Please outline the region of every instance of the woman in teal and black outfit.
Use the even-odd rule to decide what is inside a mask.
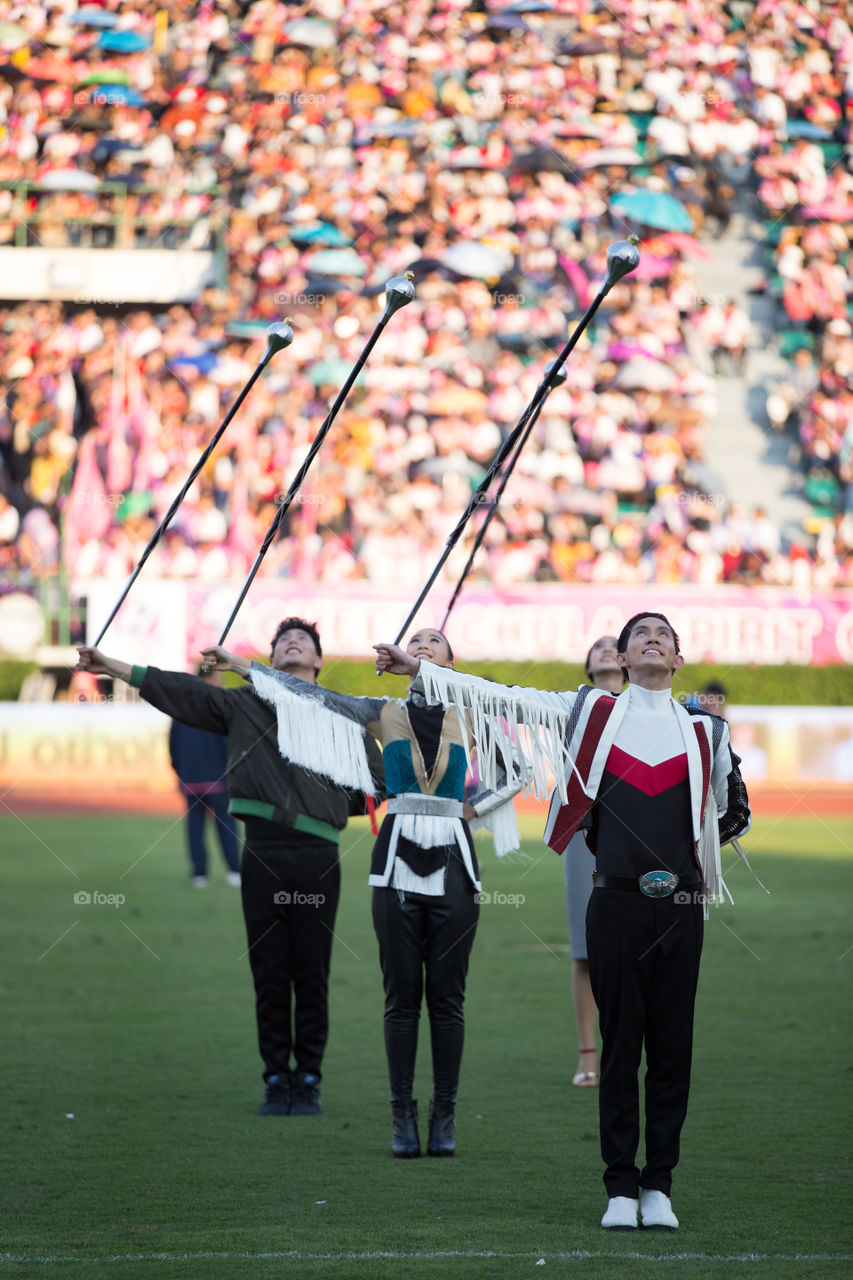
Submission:
[[[382,741],[389,809],[374,846],[369,882],[373,888],[373,916],[385,988],[385,1041],[391,1089],[393,1155],[406,1159],[421,1155],[413,1088],[420,1008],[425,992],[429,1017],[433,1065],[433,1086],[427,1155],[452,1157],[455,1147],[454,1113],[464,1039],[464,994],[469,960],[479,913],[480,872],[467,820],[493,828],[499,854],[518,845],[510,800],[518,785],[476,795],[472,804],[463,800],[467,760],[464,724],[455,710],[427,704],[422,695],[411,691],[407,699],[359,698],[333,693],[218,650],[205,651],[205,659],[245,673],[259,694],[277,707],[280,737],[291,732],[310,699],[320,716],[353,719]],[[442,666],[452,665],[453,655],[444,635],[424,628],[409,641],[408,652]],[[315,746],[319,736],[331,743],[335,726],[318,718],[311,728],[301,728]],[[320,770],[334,779],[336,762],[330,746],[327,760],[319,763]],[[287,751],[293,759],[294,742],[288,738]]]

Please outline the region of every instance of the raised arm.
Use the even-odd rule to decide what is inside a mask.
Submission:
[[[427,701],[454,707],[463,716],[478,753],[478,766],[485,785],[492,791],[498,790],[498,766],[503,765],[509,784],[531,785],[536,796],[543,799],[549,792],[554,778],[561,784],[571,767],[567,752],[567,729],[576,694],[543,691],[532,687],[506,686],[414,658],[395,645],[379,644],[375,648],[377,670],[409,675],[414,689],[423,693]]]
[[[163,671],[153,667],[134,666],[105,656],[99,650],[82,645],[78,649],[79,659],[77,669],[120,679],[138,688],[142,697],[151,704],[168,715],[190,725],[226,735],[230,727],[230,700],[227,692],[197,677],[183,673]]]

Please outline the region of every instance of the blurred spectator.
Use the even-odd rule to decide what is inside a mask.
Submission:
[[[292,314],[297,338],[256,386],[153,557],[152,572],[183,577],[243,576],[334,395],[376,321],[382,282],[412,266],[418,296],[381,339],[262,571],[340,581],[368,576],[408,587],[422,581],[476,482],[602,275],[605,245],[630,229],[608,204],[615,186],[674,194],[717,236],[728,226],[736,186],[752,181],[773,220],[796,208],[777,245],[782,306],[815,342],[777,394],[809,464],[827,470],[840,493],[852,487],[848,264],[853,180],[803,129],[845,129],[835,108],[850,91],[851,28],[841,5],[812,10],[765,0],[746,11],[717,0],[674,6],[661,0],[616,0],[598,12],[566,0],[510,29],[492,26],[489,13],[443,0],[416,0],[397,9],[369,0],[277,8],[257,0],[193,8],[164,0],[165,30],[145,0],[124,0],[120,26],[141,44],[129,55],[103,52],[100,30],[70,25],[64,8],[21,2],[14,17],[33,34],[29,45],[7,53],[0,103],[0,241],[107,247],[205,247],[223,217],[228,279],[190,304],[160,308],[43,303],[0,308],[0,559],[5,570],[38,577],[62,565],[72,576],[124,575],[258,358],[265,325]],[[695,336],[722,368],[742,372],[750,331],[740,308],[701,302],[685,239],[646,227],[643,272],[611,292],[521,459],[475,569],[495,581],[843,582],[853,579],[848,532],[788,547],[764,512],[746,523],[729,514],[703,464],[703,431],[716,406],[713,382],[695,366]],[[65,167],[119,189],[52,190],[50,174]],[[358,274],[331,275],[313,256],[336,246],[356,256]],[[288,43],[288,28],[308,20],[316,43]],[[644,163],[607,162],[615,149],[640,149]],[[124,78],[143,102],[109,85]],[[107,93],[81,85],[102,74]],[[569,53],[581,40],[598,53]]]

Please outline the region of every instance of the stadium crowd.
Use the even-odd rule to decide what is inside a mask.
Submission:
[[[455,0],[324,0],[320,2],[117,0],[78,13],[73,0],[6,5],[5,61],[0,108],[0,243],[202,249],[221,218],[228,262],[223,278],[192,302],[159,309],[95,299],[6,305],[0,311],[0,564],[24,583],[64,570],[77,577],[127,574],[260,353],[266,324],[292,315],[297,337],[260,380],[151,561],[154,573],[211,579],[245,574],[291,477],[378,317],[384,280],[412,267],[418,297],[390,323],[318,460],[263,572],[413,585],[423,580],[482,472],[602,277],[606,244],[633,229],[611,196],[675,197],[689,212],[696,238],[666,224],[645,230],[640,271],[612,291],[549,401],[487,538],[477,570],[499,586],[528,580],[853,585],[853,373],[848,266],[853,200],[848,131],[853,84],[853,35],[844,3],[717,0],[558,0],[500,11]],[[837,501],[792,545],[762,509],[733,509],[705,460],[704,433],[716,407],[714,374],[743,369],[752,337],[745,313],[722,297],[703,297],[691,262],[728,224],[738,189],[752,189],[782,233],[774,238],[781,315],[808,334],[768,409],[775,426],[796,431],[809,469],[815,461],[835,479]],[[105,33],[122,37],[130,52],[109,52]],[[70,167],[79,190],[61,188]],[[812,139],[827,135],[838,158]]]

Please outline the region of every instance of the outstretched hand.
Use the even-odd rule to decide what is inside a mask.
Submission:
[[[201,652],[205,667],[209,672],[216,671],[234,671],[242,675],[247,673],[251,665],[250,661],[232,653],[220,645],[205,648]]]
[[[417,676],[420,665],[420,660],[411,656],[399,646],[394,644],[378,644],[373,646],[377,655],[375,662],[377,674],[384,672],[401,675]]]
[[[78,662],[75,670],[89,672],[95,675],[111,675],[110,662],[97,648],[89,646],[77,646]]]

